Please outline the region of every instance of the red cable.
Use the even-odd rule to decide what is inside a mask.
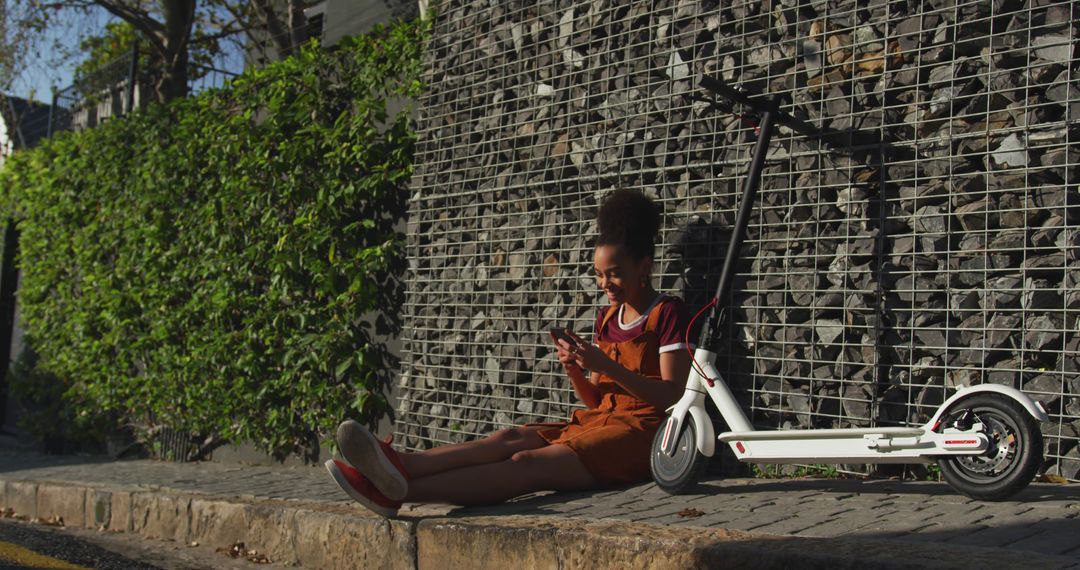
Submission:
[[[759,124],[749,119],[747,119],[745,115],[738,113],[733,112],[732,115],[741,121],[745,125],[753,127],[755,134],[760,134],[760,128]]]
[[[692,365],[701,377],[705,379],[709,386],[712,387],[715,381],[707,376],[702,368],[698,363],[693,352],[690,347],[691,346],[689,336],[695,322],[706,310],[716,305],[718,301],[714,296],[711,301],[702,308],[691,320],[685,332],[685,339],[686,349],[690,356]]]

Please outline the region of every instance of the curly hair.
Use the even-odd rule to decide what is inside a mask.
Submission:
[[[599,208],[597,219],[600,234],[596,246],[609,245],[622,246],[635,260],[654,256],[655,242],[661,224],[662,212],[660,206],[640,192],[626,189],[618,189],[606,199]]]

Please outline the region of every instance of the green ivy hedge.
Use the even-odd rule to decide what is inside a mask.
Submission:
[[[42,359],[37,365],[67,383],[66,399],[80,403],[79,415],[107,415],[144,428],[168,426],[208,438],[207,443],[247,440],[278,456],[307,451],[347,416],[372,424],[390,412],[387,391],[396,363],[377,333],[395,333],[400,327],[402,240],[397,224],[404,215],[414,138],[408,107],[392,112],[417,95],[424,22],[382,28],[324,51],[313,44],[295,57],[240,76],[231,86],[106,122],[95,129],[63,135],[9,160],[0,174],[0,193],[21,231],[19,303],[23,325]]]

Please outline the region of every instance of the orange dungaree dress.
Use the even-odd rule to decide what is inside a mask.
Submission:
[[[663,412],[629,393],[607,375],[601,375],[597,383],[601,398],[597,408],[575,411],[567,423],[539,430],[538,435],[551,444],[564,444],[571,448],[597,482],[608,486],[645,481],[650,477],[649,457],[653,437],[665,419]],[[658,337],[656,327],[660,312],[661,301],[650,312],[642,333],[624,342],[596,342],[600,349],[612,359],[631,371],[648,378],[661,380]],[[597,338],[611,318],[618,313],[618,306],[613,306],[608,309],[597,332]]]

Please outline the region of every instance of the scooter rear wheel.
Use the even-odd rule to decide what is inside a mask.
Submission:
[[[988,449],[982,454],[941,457],[937,461],[946,482],[961,493],[978,500],[997,501],[1007,499],[1027,486],[1032,480],[1043,463],[1043,441],[1038,424],[1022,406],[1010,398],[994,394],[979,394],[960,401],[946,413],[941,424],[946,427],[957,426],[963,428],[980,422],[984,427],[983,433],[990,439]]]
[[[664,430],[663,425],[654,438],[651,451],[650,467],[654,480],[660,488],[670,494],[680,494],[697,483],[701,478],[708,463],[708,458],[699,453],[696,446],[697,428],[692,416],[686,415],[681,432],[677,437],[675,452],[671,457],[662,451]]]

